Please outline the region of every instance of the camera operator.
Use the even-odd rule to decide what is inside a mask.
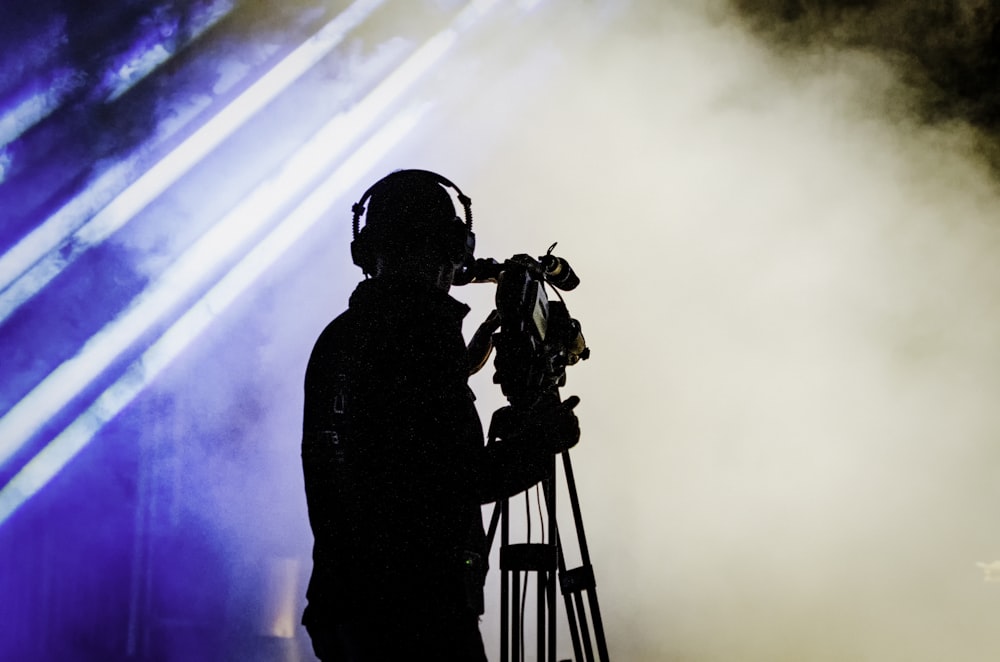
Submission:
[[[302,457],[309,516],[314,536],[313,567],[303,620],[320,660],[380,661],[394,659],[487,660],[478,626],[488,557],[480,506],[524,491],[544,478],[554,455],[574,445],[580,436],[573,399],[518,411],[502,408],[503,431],[487,446],[468,382],[471,358],[462,335],[462,322],[469,309],[448,294],[457,269],[468,257],[469,226],[456,216],[447,181],[427,171],[402,170],[388,175],[373,186],[365,225],[351,246],[355,261],[370,277],[358,284],[345,311],[328,325],[316,342],[306,371]]]

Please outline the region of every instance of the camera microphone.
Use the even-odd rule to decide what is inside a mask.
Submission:
[[[551,254],[551,252],[541,257],[541,265],[544,271],[545,276],[545,280],[553,286],[564,291],[568,291],[572,290],[578,286],[580,282],[579,278],[565,259]]]

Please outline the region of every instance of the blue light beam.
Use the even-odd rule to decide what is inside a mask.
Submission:
[[[42,429],[45,424],[145,334],[166,320],[171,311],[196,292],[204,280],[244,242],[266,227],[267,222],[291,201],[306,194],[312,173],[326,172],[351,145],[357,136],[364,135],[381,115],[450,50],[457,40],[460,29],[468,28],[498,0],[477,0],[469,3],[449,27],[434,35],[352,109],[336,116],[287,162],[278,174],[261,185],[208,231],[118,316],[88,340],[75,356],[62,363],[0,419],[0,466],[9,461],[11,457]]]
[[[27,130],[43,121],[62,105],[69,96],[84,84],[85,78],[76,69],[61,67],[43,91],[36,91],[20,99],[11,109],[0,115],[0,184],[4,181],[10,158],[6,147],[22,136]],[[194,22],[187,41],[171,49],[158,42],[147,48],[141,49],[112,70],[107,72],[98,90],[106,95],[104,103],[112,103],[174,55],[177,50],[192,43],[229,13],[234,6],[227,0],[222,0],[206,7]]]
[[[312,226],[381,159],[417,125],[429,106],[425,104],[400,113],[375,134],[339,167],[282,222],[182,316],[128,368],[125,374],[99,396],[95,402],[59,434],[15,475],[0,491],[0,525],[65,467],[93,438],[104,425],[110,421],[130,403],[197,337]]]
[[[107,171],[90,187],[54,214],[44,223],[27,235],[0,258],[0,324],[35,295],[82,254],[120,229],[221,143],[337,46],[347,34],[365,20],[385,0],[357,0],[318,32],[297,48],[232,102],[192,134],[177,147],[138,178],[133,178],[138,159],[131,159]]]

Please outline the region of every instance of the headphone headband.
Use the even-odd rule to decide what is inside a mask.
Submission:
[[[359,226],[360,218],[365,212],[365,204],[371,196],[391,178],[401,173],[416,173],[426,176],[438,184],[455,190],[458,199],[464,210],[466,230],[472,233],[472,223],[471,199],[463,193],[459,187],[443,176],[428,170],[420,169],[404,169],[394,171],[374,184],[366,190],[359,201],[352,205],[353,218],[352,225],[353,238],[357,239],[360,230]]]

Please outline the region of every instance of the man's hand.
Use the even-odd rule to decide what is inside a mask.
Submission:
[[[497,310],[493,310],[478,328],[468,345],[469,365],[469,375],[475,374],[486,364],[493,349],[492,338],[493,333],[501,326],[500,316]]]

